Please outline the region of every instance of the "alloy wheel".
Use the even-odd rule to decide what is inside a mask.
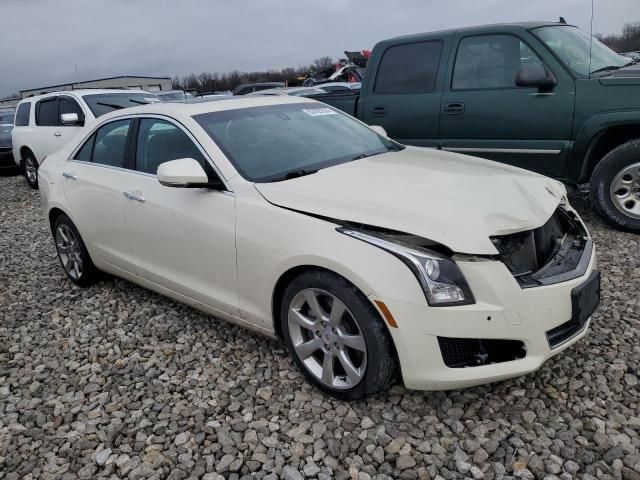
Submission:
[[[37,170],[34,159],[32,157],[28,156],[25,160],[25,170],[27,178],[31,183],[36,183],[37,181]]]
[[[366,342],[358,322],[344,303],[331,293],[321,289],[310,288],[299,291],[292,299],[288,313],[288,329],[295,353],[311,374],[325,386],[335,389],[351,389],[361,381],[365,374],[367,358]]]
[[[79,242],[71,228],[63,223],[56,228],[56,245],[57,251],[64,269],[72,279],[77,280],[81,277],[83,270],[82,253]]]
[[[611,200],[618,210],[624,214],[633,218],[640,219],[640,162],[627,166],[618,172],[611,183],[610,192]]]

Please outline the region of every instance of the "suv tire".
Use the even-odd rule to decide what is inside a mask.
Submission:
[[[39,165],[35,157],[32,152],[28,151],[24,154],[21,162],[21,166],[22,172],[26,179],[28,184],[34,189],[38,189],[38,171]]]

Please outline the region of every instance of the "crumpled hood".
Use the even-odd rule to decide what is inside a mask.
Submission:
[[[279,206],[331,218],[391,229],[420,236],[442,244],[459,253],[480,254],[497,254],[496,250],[489,237],[536,228],[544,224],[554,212],[566,191],[561,183],[546,177],[521,169],[490,161],[453,153],[408,146],[404,151],[383,154],[324,169],[314,174],[280,182],[254,184],[258,191],[270,202]]]

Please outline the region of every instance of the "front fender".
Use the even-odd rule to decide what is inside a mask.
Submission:
[[[622,110],[596,114],[588,118],[583,124],[578,133],[574,142],[568,169],[567,177],[570,182],[578,183],[588,180],[589,175],[591,168],[588,161],[590,149],[604,132],[611,127],[635,125],[639,128],[638,134],[640,138],[640,110],[634,109],[632,110]]]

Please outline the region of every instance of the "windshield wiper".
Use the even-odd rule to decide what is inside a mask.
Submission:
[[[610,71],[617,70],[624,67],[620,66],[610,65],[600,68],[599,68],[591,72],[591,74],[595,74],[596,73]],[[627,66],[626,64],[623,66]]]
[[[301,169],[297,170],[291,171],[280,177],[275,178],[267,181],[270,182],[277,182],[285,180],[288,180],[296,178],[313,174],[318,172],[318,169]]]
[[[109,107],[115,109],[120,109],[127,108],[121,105],[108,103],[102,102],[96,102],[97,105]]]
[[[130,102],[142,105],[146,105],[150,103],[138,100],[132,99],[128,99]]]
[[[389,150],[389,147],[385,147],[385,150],[378,151],[370,153],[363,153],[356,155],[351,158],[351,161],[353,161],[382,154],[394,150]]]

